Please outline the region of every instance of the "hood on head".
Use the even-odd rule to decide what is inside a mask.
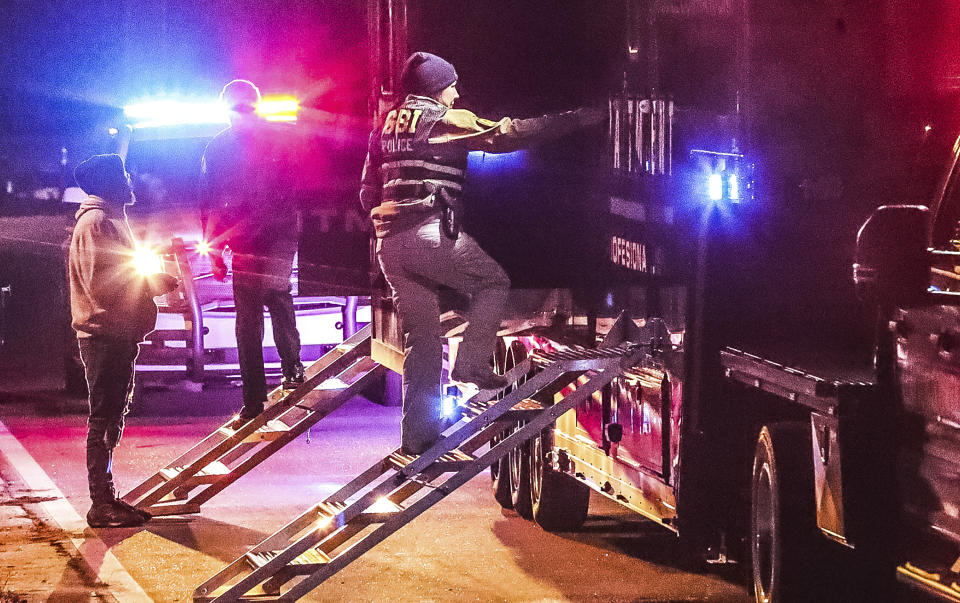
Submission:
[[[125,169],[122,158],[116,154],[105,154],[101,155],[95,155],[78,164],[74,171],[75,180],[81,189],[88,195],[122,202],[126,193],[129,189],[129,177]]]

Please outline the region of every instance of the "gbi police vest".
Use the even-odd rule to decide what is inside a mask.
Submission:
[[[456,202],[461,196],[467,162],[467,150],[459,144],[430,144],[428,140],[436,124],[441,121],[448,109],[426,99],[411,97],[406,100],[402,106],[389,112],[386,117],[380,136],[381,156],[382,204],[394,204],[398,219],[403,219],[406,212],[420,214],[428,211],[440,211]]]

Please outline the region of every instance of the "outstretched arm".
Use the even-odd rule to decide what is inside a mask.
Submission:
[[[561,137],[579,129],[603,123],[607,118],[606,110],[586,108],[551,114],[529,119],[513,119],[506,117],[496,121],[480,118],[471,112],[463,109],[452,109],[447,112],[442,122],[436,125],[434,134],[428,142],[435,144],[456,143],[465,145],[468,149],[495,153],[510,152],[539,142]]]

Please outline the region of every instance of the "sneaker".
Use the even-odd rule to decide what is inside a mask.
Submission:
[[[112,502],[96,503],[92,505],[86,516],[87,522],[89,526],[94,528],[113,527],[129,527],[140,526],[144,524],[146,520],[138,513],[130,511],[125,508],[115,504]]]
[[[298,363],[292,370],[283,370],[283,376],[281,385],[285,389],[295,389],[305,382],[304,368],[302,363]]]
[[[456,366],[451,373],[451,380],[463,383],[472,383],[481,389],[494,390],[499,390],[505,388],[509,383],[505,377],[495,374],[491,371],[487,370],[461,370]]]
[[[136,507],[119,498],[114,500],[114,505],[136,514],[142,518],[145,523],[153,518],[152,514],[145,510]]]

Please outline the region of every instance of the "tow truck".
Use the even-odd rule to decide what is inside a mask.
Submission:
[[[675,533],[693,557],[747,566],[756,601],[891,601],[901,583],[945,600],[960,601],[960,363],[960,138],[948,153],[945,176],[936,151],[955,134],[958,14],[944,3],[916,8],[890,0],[866,6],[831,0],[813,6],[781,0],[639,0],[555,3],[520,10],[511,2],[460,3],[371,0],[367,4],[372,73],[372,125],[400,99],[396,82],[409,50],[433,51],[456,64],[470,109],[523,116],[600,100],[609,107],[609,126],[603,137],[587,134],[521,153],[470,156],[464,225],[507,270],[515,288],[492,363],[512,384],[502,391],[465,391],[450,383],[440,406],[453,415],[444,439],[417,458],[395,451],[197,587],[194,600],[296,600],[489,466],[495,501],[549,530],[576,530],[588,518],[591,492],[608,497]],[[218,478],[201,473],[230,446],[263,440],[262,429],[285,413],[306,408],[313,423],[377,365],[400,372],[404,347],[388,290],[381,278],[372,295],[372,324],[309,369],[307,384],[292,393],[273,392],[271,408],[241,431],[211,439],[213,450],[136,489],[126,499],[154,504]],[[454,362],[465,300],[450,294],[444,300],[447,360]],[[195,513],[200,506],[173,501],[171,509]]]

